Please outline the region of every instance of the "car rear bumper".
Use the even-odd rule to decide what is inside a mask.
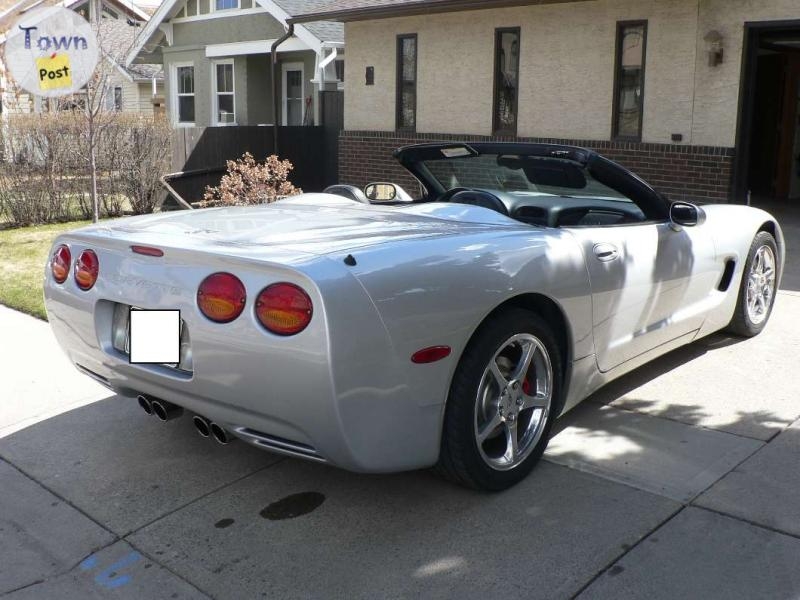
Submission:
[[[289,338],[269,335],[255,320],[252,310],[246,310],[236,321],[223,325],[208,321],[199,313],[192,294],[146,286],[121,286],[118,280],[106,285],[101,279],[89,292],[77,292],[72,281],[57,285],[49,275],[45,282],[45,298],[51,327],[60,345],[77,368],[122,396],[133,397],[142,394],[162,399],[215,422],[247,442],[264,449],[318,461],[359,472],[391,472],[430,466],[438,459],[442,403],[410,393],[404,374],[395,369],[392,345],[368,297],[359,286],[342,295],[348,299],[339,306],[324,303],[319,289],[307,280],[295,279],[311,292],[315,305],[315,319],[305,332]],[[133,364],[111,344],[111,323],[114,300],[143,308],[178,308],[192,336],[193,372],[185,373],[159,365]],[[347,343],[331,343],[326,323],[331,311],[353,311],[335,316],[358,324],[357,332],[351,328]],[[364,341],[370,352],[365,352],[349,340],[354,337]],[[248,277],[241,277],[249,289]]]

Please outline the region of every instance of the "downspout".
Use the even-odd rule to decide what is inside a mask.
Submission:
[[[294,31],[294,23],[289,23],[286,33],[275,41],[271,46],[271,57],[272,63],[271,86],[272,108],[273,136],[273,153],[278,155],[278,101],[276,89],[277,71],[277,50],[278,46],[291,37]]]
[[[323,82],[324,80],[324,71],[325,67],[329,64],[335,59],[337,58],[338,54],[338,49],[335,47],[333,47],[332,52],[319,63],[320,81]]]

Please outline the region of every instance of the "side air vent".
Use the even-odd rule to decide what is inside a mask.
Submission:
[[[717,289],[722,292],[727,291],[731,283],[736,264],[736,261],[732,259],[728,259],[725,264],[725,267],[720,281]]]

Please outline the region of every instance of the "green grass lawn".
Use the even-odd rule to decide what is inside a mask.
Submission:
[[[43,301],[43,280],[45,266],[53,240],[60,233],[85,225],[89,221],[77,221],[65,223],[0,230],[0,304],[22,311],[46,321],[46,314]]]

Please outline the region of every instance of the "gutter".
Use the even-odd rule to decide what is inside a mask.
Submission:
[[[278,146],[278,101],[276,89],[277,73],[277,50],[278,46],[294,35],[294,23],[289,23],[288,28],[284,35],[277,39],[271,46],[271,87],[272,109],[273,135],[273,154],[279,155]]]
[[[341,22],[389,18],[393,17],[494,8],[529,5],[533,5],[574,2],[579,0],[494,0],[490,3],[485,0],[419,0],[417,1],[346,9],[323,11],[294,16],[286,20],[288,24],[297,24],[324,20]]]

